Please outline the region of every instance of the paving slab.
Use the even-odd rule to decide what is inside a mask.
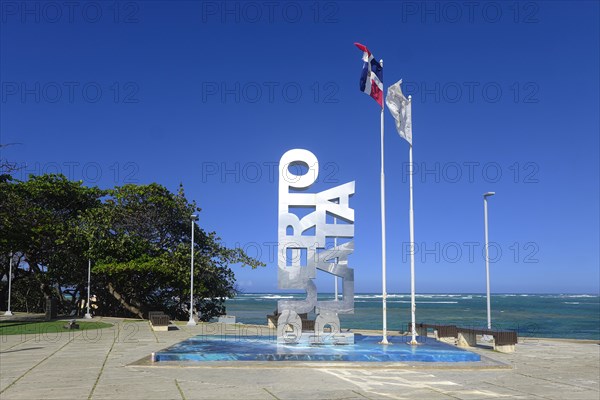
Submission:
[[[0,337],[0,396],[1,400],[20,399],[185,399],[315,399],[458,399],[473,400],[494,398],[596,400],[600,397],[600,345],[593,341],[558,340],[528,338],[517,345],[516,353],[509,354],[498,353],[484,347],[469,349],[483,356],[483,363],[326,363],[260,362],[205,363],[188,367],[176,364],[139,362],[151,354],[195,335],[227,331],[269,334],[267,327],[204,325],[190,327],[183,325],[166,332],[153,332],[147,321],[135,321],[116,318],[96,318],[114,325],[110,328],[93,331],[70,331],[58,334],[13,335]]]

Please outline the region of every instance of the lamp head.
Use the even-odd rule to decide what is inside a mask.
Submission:
[[[191,217],[192,221],[196,221],[198,218],[199,217],[195,214],[192,214]]]
[[[495,192],[487,192],[483,194],[484,198],[488,198],[487,197],[495,195]]]

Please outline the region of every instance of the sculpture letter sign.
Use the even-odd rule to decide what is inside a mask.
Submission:
[[[354,313],[354,270],[348,267],[348,256],[353,252],[354,220],[354,211],[349,204],[350,197],[354,194],[355,182],[349,182],[330,189],[315,193],[310,193],[310,186],[317,180],[319,169],[318,159],[309,150],[293,149],[283,155],[279,164],[279,211],[278,234],[278,288],[283,289],[302,289],[306,291],[306,300],[279,300],[278,305],[279,317],[277,327],[278,343],[298,343],[303,339],[302,322],[299,314],[315,311],[316,317],[313,332],[305,333],[304,338],[311,343],[326,343],[339,344],[353,342],[353,333],[340,333],[339,313]],[[342,300],[324,301],[317,301],[317,288],[314,282],[317,269],[341,278],[343,283]],[[326,248],[326,238],[335,238],[346,241],[342,244],[331,248]],[[300,209],[308,211],[308,215],[301,217],[291,211]],[[299,166],[306,170],[305,174],[296,175]],[[325,334],[325,326],[331,327]]]

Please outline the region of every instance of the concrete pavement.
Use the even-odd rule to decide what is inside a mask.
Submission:
[[[144,365],[143,359],[152,353],[195,335],[217,329],[215,324],[192,327],[181,325],[179,329],[166,332],[153,332],[147,321],[132,321],[114,318],[95,318],[115,325],[111,328],[97,330],[0,336],[0,396],[1,400],[18,399],[230,399],[490,399],[498,398],[533,399],[599,399],[600,347],[597,342],[539,339],[525,339],[513,354],[503,354],[480,348],[472,349],[489,360],[479,365],[457,367],[450,364],[363,364],[252,362],[201,364],[195,367]],[[258,328],[245,327],[247,334],[256,334]]]

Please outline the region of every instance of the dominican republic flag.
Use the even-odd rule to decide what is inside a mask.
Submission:
[[[381,107],[383,107],[383,69],[381,65],[373,56],[366,46],[359,43],[355,43],[356,47],[363,51],[363,59],[364,63],[360,80],[360,90],[369,95],[378,102]]]

